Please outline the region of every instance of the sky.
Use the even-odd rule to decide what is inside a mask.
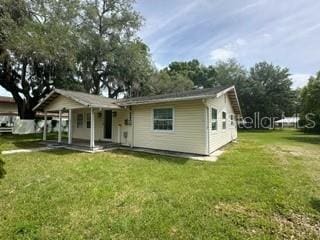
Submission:
[[[136,0],[135,8],[144,18],[144,24],[138,34],[147,44],[150,48],[153,60],[159,70],[173,61],[187,61],[195,58],[206,64],[213,64],[219,60],[225,60],[229,58],[236,58],[240,64],[247,68],[260,61],[267,61],[280,66],[289,68],[293,81],[293,88],[300,87],[306,84],[308,78],[320,70],[320,0],[314,0],[180,0]],[[0,95],[10,95],[0,87]]]
[[[143,27],[138,35],[149,45],[154,62],[158,68],[162,68],[173,61],[185,61],[195,58],[206,64],[213,64],[219,60],[225,60],[229,58],[236,58],[240,64],[247,68],[260,61],[267,61],[282,67],[288,67],[292,76],[294,88],[304,86],[309,77],[320,70],[320,0],[314,0],[209,0],[137,0],[136,8],[145,19]]]

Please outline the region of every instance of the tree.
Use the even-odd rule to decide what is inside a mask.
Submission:
[[[315,77],[311,76],[309,80],[307,86],[304,87],[301,91],[301,111],[300,115],[302,124],[306,124],[304,125],[310,124],[310,120],[314,121],[316,125],[312,127],[314,128],[307,128],[306,126],[305,130],[316,132],[320,132],[320,70],[316,75]]]
[[[247,70],[234,59],[230,59],[226,61],[220,61],[216,63],[213,67],[215,70],[215,75],[214,80],[215,86],[230,86],[235,85],[236,89],[243,115],[247,117],[248,111],[249,113],[248,105],[252,99],[251,100],[250,91],[251,86],[248,81],[248,74]]]
[[[188,78],[178,73],[175,73],[170,76],[166,71],[161,71],[153,74],[150,78],[142,87],[142,95],[155,95],[169,93],[179,92],[183,91],[190,90],[194,87],[193,82]]]
[[[245,102],[245,108],[247,116],[253,117],[255,112],[259,112],[260,117],[274,117],[281,118],[283,113],[288,114],[293,114],[295,110],[295,96],[294,92],[291,88],[292,82],[290,78],[289,79],[290,74],[288,68],[282,68],[266,62],[260,62],[250,69],[247,92],[247,102]]]
[[[117,98],[119,93],[123,92],[126,97],[136,97],[141,95],[141,89],[142,85],[148,81],[152,74],[155,70],[151,63],[151,58],[149,52],[149,48],[144,43],[139,40],[134,41],[126,44],[117,49],[113,63],[109,63],[109,68],[110,70],[108,78],[108,83],[107,88],[109,93],[109,97],[113,98]]]
[[[125,86],[128,82],[133,73],[133,69],[126,69],[126,65],[120,63],[124,52],[129,51],[129,53],[135,51],[134,56],[137,56],[136,53],[141,50],[142,45],[141,41],[137,41],[135,36],[136,32],[141,26],[142,18],[137,12],[133,10],[133,0],[87,0],[82,4],[83,14],[81,22],[81,50],[79,56],[79,67],[80,79],[83,83],[86,91],[95,94],[100,94],[103,89],[107,88],[109,97],[113,98],[118,96],[118,94],[133,86],[130,81],[131,87]],[[128,67],[132,67],[132,61]],[[123,59],[126,61],[129,59]]]
[[[34,119],[36,113],[32,110],[44,96],[50,92],[53,85],[62,85],[61,80],[70,74],[74,65],[74,53],[77,36],[73,28],[76,23],[78,4],[78,0],[49,1],[51,0],[34,1],[12,0],[3,0],[0,5],[0,85],[10,92],[18,105],[19,116],[23,119]]]
[[[183,76],[184,76],[192,81],[195,87],[200,88],[204,88],[211,87],[214,85],[215,73],[216,75],[215,69],[211,66],[206,67],[206,66],[201,64],[198,60],[194,59],[193,60],[185,62],[173,62],[168,65],[168,67],[164,68],[163,71],[167,72],[170,76],[172,75],[179,74]]]

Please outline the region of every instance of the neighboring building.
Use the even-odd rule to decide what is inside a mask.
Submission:
[[[297,128],[299,120],[300,120],[300,118],[296,116],[292,117],[286,117],[280,120],[275,121],[276,127],[285,128]]]
[[[0,96],[0,132],[11,132],[15,121],[17,116],[18,116],[17,107],[17,106],[13,98],[9,97]]]
[[[39,119],[43,119],[43,113],[39,112],[36,115],[39,121],[31,120],[20,120],[18,113],[17,105],[12,97],[8,97],[0,96],[0,133],[4,133],[4,132],[8,133],[19,134],[26,134],[42,132],[44,122]],[[49,131],[56,131],[59,129],[53,126],[52,122],[57,121],[58,119],[58,114],[52,113],[48,116],[51,120],[47,122],[48,127]],[[67,126],[67,114],[62,116],[63,121],[62,126]]]
[[[47,113],[58,112],[60,116],[67,111],[69,115],[68,145],[75,143],[85,139],[92,150],[98,149],[97,143],[111,142],[133,147],[154,149],[208,155],[214,151],[237,138],[236,118],[241,112],[235,88],[233,86],[208,89],[202,89],[178,93],[116,100],[100,96],[78,92],[55,89],[33,109]],[[58,138],[58,142],[62,144],[61,133]],[[44,131],[44,141],[46,138],[46,131]]]

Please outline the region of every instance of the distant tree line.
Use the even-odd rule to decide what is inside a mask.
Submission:
[[[229,86],[234,85],[237,91],[242,111],[243,116],[253,118],[258,111],[260,118],[267,117],[281,119],[283,114],[291,116],[298,111],[299,90],[294,90],[291,88],[292,82],[290,78],[290,74],[288,69],[265,62],[261,62],[256,64],[248,70],[232,59],[225,62],[218,62],[214,65],[206,66],[201,64],[196,59],[188,62],[174,62],[156,74],[155,80],[151,79],[143,90],[147,94],[157,94],[167,92],[172,92],[196,88],[206,88],[220,86]]]
[[[309,126],[313,128],[305,128],[306,131],[315,132],[320,132],[320,71],[314,76],[310,77],[310,78],[307,85],[306,86],[302,88],[300,96],[300,115],[302,119],[301,120],[302,125],[308,125],[308,120],[312,120],[314,122],[314,126]]]
[[[243,116],[254,117],[255,112],[259,112],[261,117],[267,116],[280,118],[284,112],[288,117],[295,113],[313,112],[318,115],[313,117],[319,129],[319,75],[311,78],[308,85],[301,90],[295,90],[291,88],[292,83],[288,69],[265,62],[258,63],[249,69],[244,68],[234,59],[207,66],[202,64],[197,60],[181,62],[173,62],[159,72],[152,62],[148,46],[136,35],[143,23],[143,17],[133,9],[134,0],[62,0],[58,1],[46,0],[33,1],[29,0],[2,0],[0,4],[0,85],[11,93],[18,105],[18,111],[21,118],[26,119],[33,119],[35,115],[33,108],[54,87],[88,92],[94,94],[101,94],[104,90],[110,98],[143,96],[219,86],[235,85],[238,93]]]

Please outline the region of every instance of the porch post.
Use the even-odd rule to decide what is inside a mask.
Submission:
[[[47,113],[45,110],[44,115],[44,121],[43,136],[43,141],[46,141],[47,137]]]
[[[91,129],[90,140],[90,148],[94,148],[95,146],[95,133],[94,135],[95,131],[95,121],[93,108],[91,108],[91,126],[90,131]]]
[[[68,144],[72,144],[72,111],[73,110],[69,109],[68,120],[68,124],[69,122],[68,127]]]
[[[58,133],[58,143],[61,143],[61,134],[62,122],[61,124],[62,118],[62,112],[63,111],[59,110],[59,118]]]

